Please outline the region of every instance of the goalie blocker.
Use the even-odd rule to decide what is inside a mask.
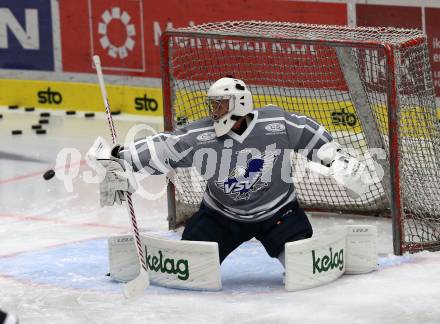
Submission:
[[[322,285],[335,280],[344,274],[358,274],[367,273],[377,269],[377,232],[375,226],[365,225],[351,225],[349,226],[335,226],[322,233],[315,234],[313,238],[286,243],[285,248],[285,259],[286,271],[285,288],[289,291],[302,290]],[[155,285],[177,288],[204,290],[221,290],[220,266],[217,243],[208,242],[172,240],[153,235],[142,234],[142,240],[149,270],[150,280]],[[110,274],[113,280],[124,282],[131,280],[139,274],[139,264],[137,258],[132,236],[128,234],[111,236],[108,241],[109,247],[109,256]]]
[[[366,166],[341,148],[336,142],[332,141],[323,145],[317,152],[317,156],[320,163],[309,161],[306,166],[309,170],[320,175],[333,178],[337,183],[343,186],[350,197],[354,199],[359,199],[368,189],[368,178],[369,174]]]

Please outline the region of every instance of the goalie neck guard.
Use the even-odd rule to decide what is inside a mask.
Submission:
[[[210,110],[211,117],[214,123],[214,128],[217,136],[219,137],[227,133],[233,126],[237,120],[236,116],[238,117],[245,116],[252,111],[253,107],[252,95],[243,81],[238,79],[226,77],[218,80],[212,84],[207,93],[208,106]],[[217,110],[222,106],[221,102],[227,102],[228,104],[223,114],[219,115]]]

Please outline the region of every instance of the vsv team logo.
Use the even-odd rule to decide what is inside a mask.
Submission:
[[[246,200],[250,199],[252,193],[260,190],[268,186],[268,182],[262,181],[262,177],[266,172],[270,171],[276,158],[274,154],[270,153],[268,154],[264,154],[260,156],[252,158],[247,161],[246,167],[242,167],[238,166],[234,168],[230,174],[225,180],[215,182],[218,188],[235,200]]]
[[[123,1],[117,0],[89,0],[90,4],[92,48],[92,52],[100,56],[103,68],[109,70],[132,71],[145,71],[145,63],[142,15],[142,0]]]

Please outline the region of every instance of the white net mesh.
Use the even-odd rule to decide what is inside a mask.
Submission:
[[[312,178],[300,169],[293,170],[293,181],[302,206],[306,209],[365,214],[390,214],[391,209],[399,213],[396,225],[402,236],[401,241],[403,250],[415,250],[423,247],[440,248],[440,185],[439,126],[436,114],[435,100],[425,38],[420,31],[389,28],[358,28],[265,22],[220,22],[168,31],[164,44],[165,80],[169,80],[169,106],[171,120],[165,120],[170,130],[184,124],[207,116],[206,92],[213,81],[228,75],[244,80],[252,93],[256,108],[272,103],[286,110],[310,116],[326,127],[340,144],[353,151],[368,167],[373,180],[367,193],[358,200],[349,199],[344,189],[331,180]],[[178,225],[193,213],[200,203],[206,185],[195,169],[178,169],[177,176],[175,214],[171,208],[170,227]],[[389,125],[398,135],[398,143],[390,144]],[[394,54],[391,59],[383,43],[388,44]],[[394,104],[398,109],[395,115],[389,113]],[[397,181],[390,182],[390,177],[398,176]],[[384,149],[383,154],[375,148]],[[299,155],[291,158],[299,159]]]
[[[277,22],[245,21],[228,21],[224,22],[209,23],[200,25],[176,29],[181,33],[203,33],[215,35],[244,35],[248,37],[261,37],[275,39],[310,41],[323,41],[327,42],[340,41],[374,42],[387,43],[393,45],[398,45],[412,40],[416,38],[423,37],[423,33],[419,30],[403,29],[387,27],[380,28],[374,27],[360,27],[317,25],[295,23]]]

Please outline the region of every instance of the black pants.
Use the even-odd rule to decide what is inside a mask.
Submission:
[[[243,243],[255,237],[262,243],[268,254],[272,257],[276,257],[283,251],[285,243],[312,237],[313,231],[311,225],[303,209],[295,201],[283,207],[280,211],[270,218],[262,221],[253,223],[245,222],[241,222],[228,218],[209,208],[202,203],[200,208],[189,220],[182,235],[182,240],[218,242],[220,263],[234,250]]]

